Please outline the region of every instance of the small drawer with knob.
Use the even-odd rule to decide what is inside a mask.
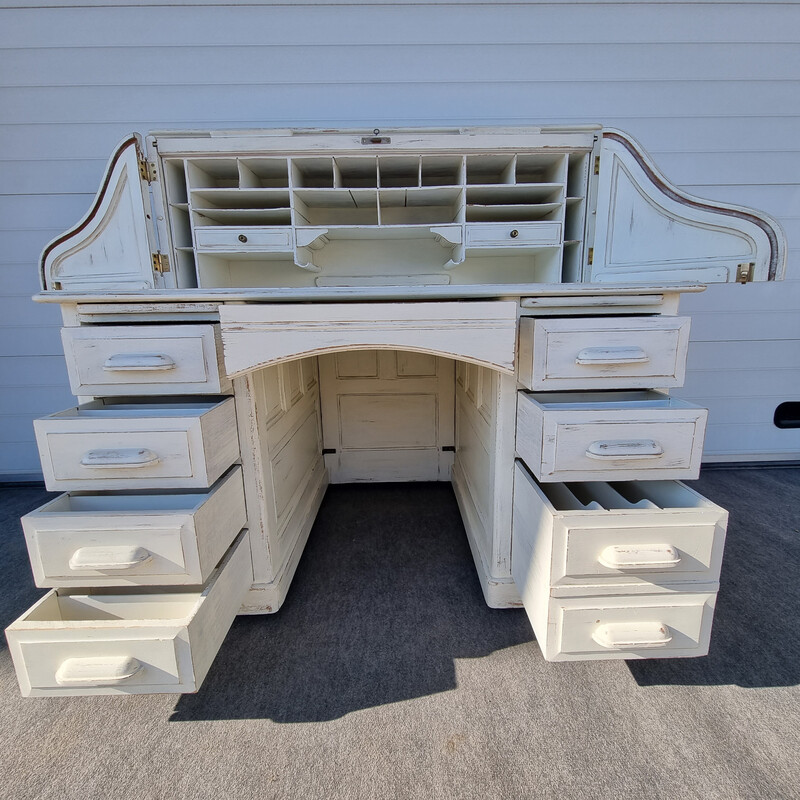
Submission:
[[[486,222],[467,223],[465,241],[468,249],[523,248],[534,248],[558,246],[561,242],[562,234],[562,226],[560,222],[550,221],[537,221],[533,222],[498,223]]]
[[[34,429],[46,486],[49,491],[140,489],[208,488],[239,458],[239,446],[233,398],[202,400],[182,400],[154,402],[127,402],[93,401],[34,421]]]
[[[653,391],[632,391],[613,392],[573,392],[541,394],[518,391],[516,445],[517,453],[537,479],[543,482],[616,480],[697,479],[699,472],[708,411],[693,404]]]
[[[519,382],[527,388],[536,391],[555,391],[589,389],[629,389],[670,388],[683,386],[691,320],[686,317],[654,316],[647,317],[541,318],[522,317],[520,321],[519,342]]]
[[[258,226],[203,226],[195,229],[196,246],[197,252],[289,252],[292,246],[291,229],[287,226],[266,227]]]
[[[76,395],[103,397],[126,395],[219,394],[231,392],[231,383],[225,374],[219,325],[130,325],[126,326],[86,326],[62,329],[62,339],[72,392]]]
[[[207,492],[176,492],[157,494],[117,492],[103,494],[65,493],[21,518],[36,586],[53,588],[90,586],[99,587],[150,585],[156,586],[204,584],[230,544],[246,523],[246,516],[241,468],[233,468]]]

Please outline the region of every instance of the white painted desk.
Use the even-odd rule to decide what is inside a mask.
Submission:
[[[44,250],[40,301],[62,304],[63,341],[76,407],[35,422],[46,487],[66,493],[22,519],[37,584],[53,590],[6,630],[23,693],[36,695],[196,691],[236,613],[273,613],[280,610],[328,482],[447,480],[453,484],[486,602],[495,608],[524,605],[547,660],[696,656],[707,653],[727,514],[677,481],[698,475],[707,411],[666,394],[684,380],[690,321],[677,315],[680,293],[701,291],[707,282],[780,279],[786,247],[777,223],[754,211],[689,198],[666,181],[641,149],[621,132],[585,127],[506,131],[166,133],[123,141],[88,216]]]

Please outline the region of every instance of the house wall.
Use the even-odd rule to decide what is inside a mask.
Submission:
[[[0,480],[40,475],[30,419],[72,404],[60,347],[58,309],[29,302],[38,288],[36,262],[44,245],[83,215],[100,183],[103,167],[116,142],[133,130],[204,128],[433,125],[437,126],[598,122],[624,129],[640,140],[673,183],[699,196],[761,208],[779,219],[789,235],[789,278],[782,284],[716,287],[683,301],[682,310],[694,317],[686,387],[676,394],[708,406],[711,412],[706,449],[708,460],[787,459],[800,455],[800,430],[779,430],[771,424],[776,404],[800,396],[800,249],[800,113],[800,6],[794,3],[736,2],[570,2],[549,3],[427,2],[259,3],[243,6],[222,2],[121,2],[39,3],[19,0],[0,10],[0,385]]]

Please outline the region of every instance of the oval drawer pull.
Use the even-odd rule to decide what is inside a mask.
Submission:
[[[620,459],[624,460],[653,459],[661,458],[663,454],[663,448],[660,443],[653,440],[641,439],[643,440],[600,440],[591,443],[586,451],[586,456],[595,459]]]
[[[666,624],[659,622],[637,622],[633,623],[610,623],[599,626],[592,634],[593,640],[602,647],[610,649],[628,649],[657,648],[667,646],[672,640],[671,630]]]
[[[69,562],[69,568],[76,571],[85,570],[101,570],[105,571],[116,570],[127,570],[145,564],[154,557],[147,549],[135,546],[99,546],[80,548],[73,553]]]
[[[676,548],[668,544],[644,544],[642,545],[616,545],[605,548],[599,556],[598,561],[603,566],[614,569],[637,569],[672,568],[678,565],[681,559]]]
[[[583,365],[617,365],[645,363],[650,360],[646,352],[638,346],[599,346],[583,348],[578,354],[575,360],[576,364]]]
[[[166,371],[176,369],[176,362],[166,354],[131,353],[129,354],[115,354],[106,359],[102,370],[111,372],[120,371]]]
[[[63,686],[90,686],[113,685],[126,681],[140,672],[143,667],[142,663],[132,656],[122,656],[114,657],[107,657],[77,658],[70,658],[62,662],[55,674],[56,683]]]
[[[160,456],[146,448],[118,448],[116,449],[102,449],[90,450],[83,455],[80,462],[82,466],[93,468],[117,468],[121,467],[134,468],[156,465],[160,460]]]

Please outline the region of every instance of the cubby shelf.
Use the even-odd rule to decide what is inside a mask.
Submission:
[[[367,274],[416,285],[425,280],[435,284],[457,279],[467,284],[561,281],[565,238],[570,240],[569,273],[579,272],[582,248],[574,245],[583,239],[586,153],[516,153],[401,155],[198,156],[171,159],[166,166],[173,243],[184,275],[194,270],[198,286],[278,286],[307,284],[319,272],[329,281],[362,281]]]

